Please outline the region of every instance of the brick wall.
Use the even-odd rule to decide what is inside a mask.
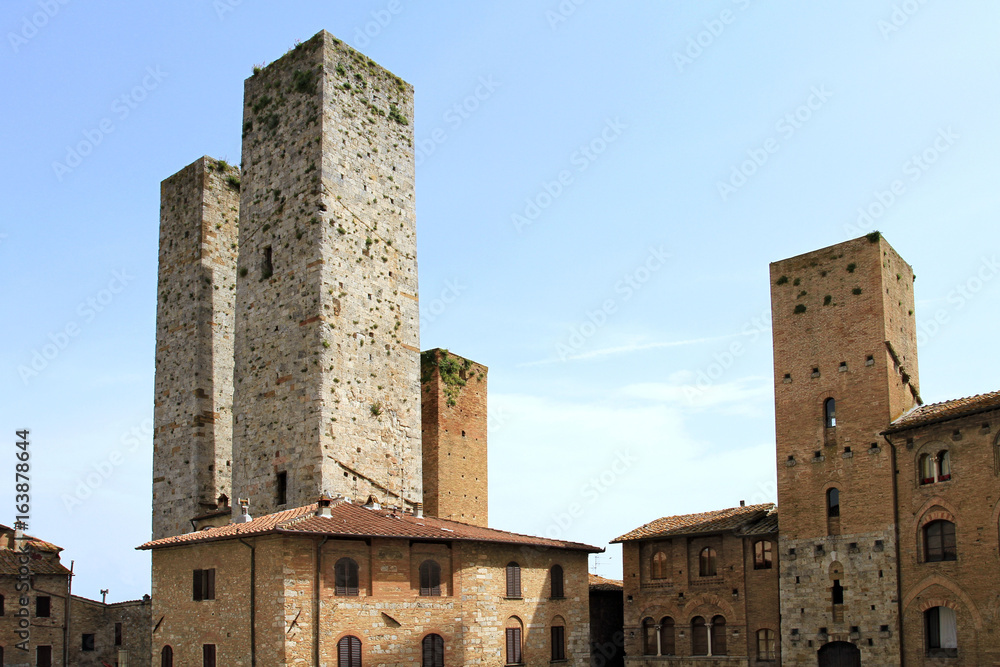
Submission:
[[[475,525],[488,526],[487,431],[487,367],[442,350],[434,349],[421,354],[422,468],[424,491],[424,510],[429,515]]]
[[[255,515],[277,511],[276,474],[285,471],[288,481],[287,507],[305,505],[323,492],[363,498],[369,493],[409,505],[421,500],[418,355],[419,349],[413,147],[413,87],[323,31],[246,81],[237,306],[234,457],[239,462],[234,471],[235,495],[250,497]]]
[[[201,158],[162,183],[160,231],[154,421],[153,486],[153,539],[191,531],[191,519],[216,506],[219,495],[231,493],[233,341],[237,229],[239,196],[239,170],[209,158]]]
[[[18,581],[15,576],[0,575],[0,593],[4,599],[4,613],[0,620],[0,644],[4,649],[4,664],[35,664],[36,647],[41,646],[52,646],[53,665],[63,665],[64,635],[66,612],[67,586],[67,575],[35,575],[33,589],[28,595],[29,601],[30,641],[28,653],[14,647],[22,640],[17,636],[20,606],[19,599],[22,593],[17,590]],[[47,595],[51,598],[51,616],[47,618],[36,618],[35,598]]]

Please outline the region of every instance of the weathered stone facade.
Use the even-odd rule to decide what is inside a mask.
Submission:
[[[255,515],[302,505],[325,493],[364,498],[370,493],[410,508],[422,500],[416,239],[412,135],[413,87],[323,31],[246,81],[245,94],[239,260],[236,296],[234,494],[249,498]]]
[[[860,649],[862,664],[899,665],[898,580],[893,461],[880,433],[896,418],[919,403],[912,270],[878,233],[772,264],[770,268],[774,351],[776,439],[780,517],[781,647],[784,665],[815,665],[819,649],[828,643],[844,642]]]
[[[780,662],[778,599],[778,521],[771,504],[659,519],[613,541],[622,543],[625,599],[624,622],[626,666],[643,667],[668,664],[683,667],[717,664],[748,667]]]
[[[444,350],[434,349],[421,354],[422,462],[424,510],[427,515],[483,526],[488,525],[487,428],[487,367]]]
[[[161,204],[154,416],[153,487],[153,538],[181,533],[192,529],[191,520],[217,507],[219,497],[231,493],[233,363],[233,337],[239,195],[239,170],[205,156],[161,183]]]
[[[175,664],[199,664],[203,644],[214,644],[220,666],[308,664],[334,667],[338,642],[349,635],[360,639],[363,665],[420,666],[422,640],[432,633],[443,638],[446,665],[505,665],[505,629],[515,624],[522,629],[523,665],[547,664],[552,658],[552,626],[564,626],[566,664],[584,667],[590,659],[587,556],[597,548],[527,537],[447,521],[338,503],[330,517],[317,516],[316,505],[256,519],[246,525],[212,529],[143,546],[153,550],[153,617],[164,620],[154,630],[152,659],[158,660],[165,646],[171,646]],[[358,574],[356,595],[337,590],[337,565],[344,557],[354,560]],[[194,570],[214,570],[214,599],[192,600],[192,579]],[[420,568],[428,560],[440,567],[440,595],[422,594]],[[520,595],[508,594],[506,570],[513,561],[520,567]],[[553,566],[563,568],[563,590],[552,589]],[[365,528],[385,534],[384,523],[400,537],[365,535]]]

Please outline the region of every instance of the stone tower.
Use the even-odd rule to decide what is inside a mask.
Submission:
[[[919,403],[912,269],[878,233],[770,264],[772,302],[780,544],[781,641],[784,662],[795,665],[816,665],[818,651],[860,652],[863,664],[879,665],[900,664],[894,468],[890,451],[880,434],[893,420]]]
[[[387,503],[410,507],[422,501],[419,360],[412,87],[324,31],[253,75],[245,84],[242,185],[236,313],[233,473],[235,495],[249,498],[254,516],[311,503],[323,492],[364,499],[371,492]]]
[[[488,526],[487,440],[487,367],[442,350],[434,349],[421,354],[423,478],[425,512],[429,515],[484,527]]]
[[[205,156],[161,183],[158,299],[156,327],[152,539],[190,532],[192,519],[217,508],[220,496],[231,494],[233,338],[239,192],[239,170]]]

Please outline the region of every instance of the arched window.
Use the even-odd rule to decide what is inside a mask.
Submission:
[[[923,485],[935,483],[934,460],[929,454],[922,454],[919,459],[920,483]]]
[[[551,661],[566,660],[565,623],[563,618],[558,616],[553,619],[550,632]]]
[[[515,617],[508,618],[505,630],[506,664],[522,664],[522,644],[523,626],[519,618]]]
[[[716,551],[710,547],[706,547],[700,552],[699,563],[699,575],[703,577],[716,576],[717,572],[716,561]]]
[[[773,546],[771,542],[766,540],[762,540],[755,543],[754,548],[754,569],[758,570],[763,569],[772,569],[773,565]]]
[[[826,493],[827,505],[827,516],[830,518],[835,518],[840,517],[840,513],[841,509],[840,504],[840,491],[836,488],[829,488]]]
[[[826,428],[832,428],[836,426],[836,401],[832,398],[827,398],[824,403],[824,420]]]
[[[506,597],[511,598],[518,598],[522,597],[521,590],[521,575],[519,563],[514,562],[510,562],[506,567]]]
[[[655,621],[649,617],[645,617],[642,621],[643,655],[649,656],[653,656],[657,655],[657,643]]]
[[[691,622],[692,646],[692,654],[696,656],[703,656],[708,655],[709,640],[708,635],[708,628],[705,619],[700,616],[695,616]]]
[[[923,530],[925,546],[925,562],[953,561],[957,560],[956,537],[955,523],[945,520],[938,520],[927,524]]]
[[[338,667],[361,667],[361,642],[357,637],[351,636],[346,636],[339,640],[337,645],[338,657]]]
[[[173,653],[171,645],[165,645],[161,651],[161,658],[160,662],[162,667],[173,667]]]
[[[955,611],[947,607],[932,607],[924,612],[925,638],[925,646],[928,657],[957,657],[958,652],[957,635],[957,617]]]
[[[335,595],[340,596],[359,596],[359,570],[358,565],[353,559],[345,557],[337,561],[335,565]]]
[[[651,579],[665,579],[667,575],[666,563],[667,559],[665,552],[659,551],[653,555],[651,563]]]
[[[422,639],[422,667],[444,667],[444,640],[440,635],[434,634],[429,634]]]
[[[670,656],[675,655],[675,621],[670,617],[663,617],[660,622],[660,655],[665,656]]]
[[[441,596],[441,567],[435,560],[429,559],[422,562],[419,568],[420,588],[420,596]]]
[[[726,619],[722,616],[716,616],[712,618],[711,636],[712,656],[723,656],[727,655],[727,646]]]
[[[947,450],[943,450],[938,453],[937,459],[938,461],[938,481],[949,481],[951,476],[950,455]]]
[[[777,641],[775,631],[770,629],[762,629],[757,631],[757,659],[760,661],[773,661],[777,659]]]
[[[564,598],[564,572],[562,567],[557,564],[552,567],[550,571],[550,598]]]

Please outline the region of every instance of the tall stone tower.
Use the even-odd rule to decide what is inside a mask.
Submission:
[[[154,419],[152,539],[190,532],[192,519],[217,507],[220,496],[230,494],[232,447],[233,336],[239,194],[239,170],[205,156],[161,183],[161,199]]]
[[[242,185],[236,317],[234,424],[234,494],[251,499],[251,512],[257,515],[314,502],[321,492],[363,498],[371,492],[387,503],[411,507],[422,500],[419,361],[412,87],[323,31],[248,79],[245,88]]]
[[[793,665],[816,665],[817,653],[860,653],[863,664],[879,665],[900,664],[894,474],[893,459],[880,434],[893,420],[919,403],[912,269],[877,232],[864,237],[771,264],[778,488],[780,515],[780,579],[783,661]]]
[[[487,367],[450,353],[446,350],[434,349],[421,354],[423,478],[425,511],[428,515],[480,526],[488,527],[487,424]]]

